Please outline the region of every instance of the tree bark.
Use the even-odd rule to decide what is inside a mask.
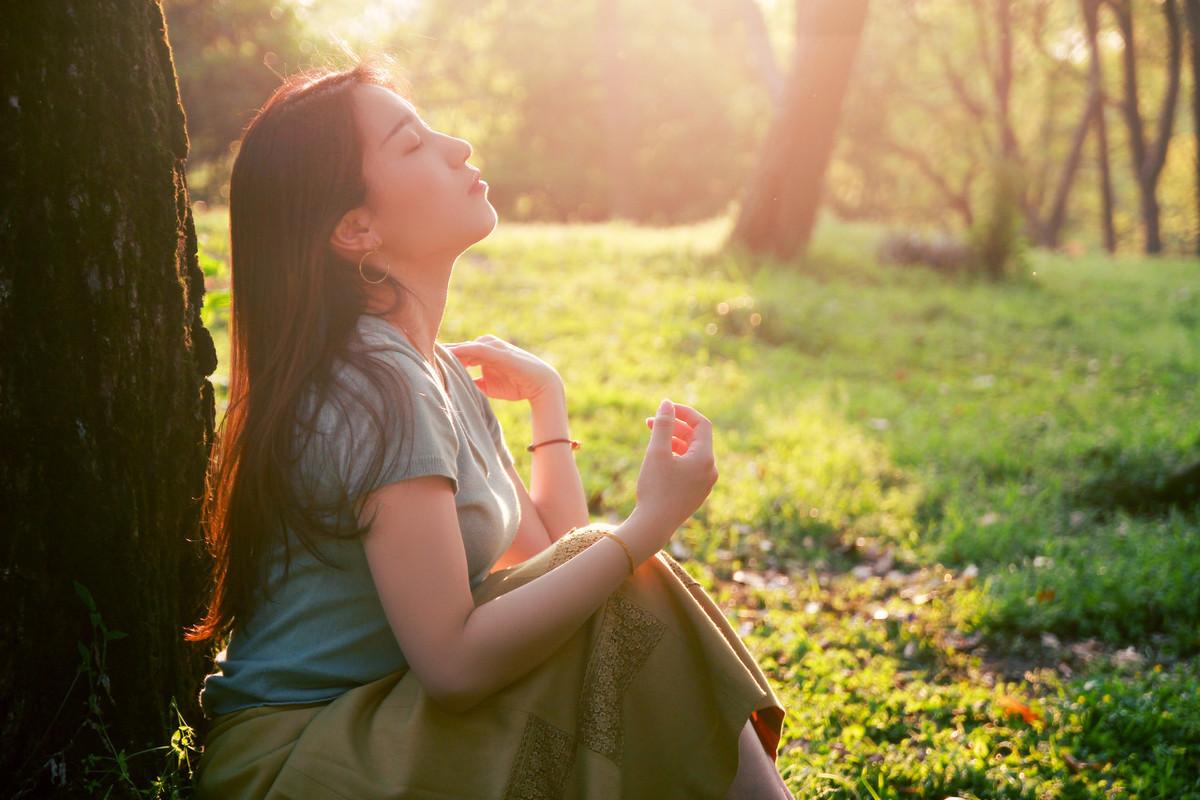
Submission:
[[[168,744],[178,723],[170,701],[200,730],[196,696],[208,654],[182,640],[182,628],[201,612],[207,563],[197,525],[216,408],[209,376],[217,363],[213,343],[200,318],[204,288],[184,171],[188,140],[161,4],[153,0],[27,0],[0,5],[0,119],[3,125],[0,249],[0,444],[2,471],[0,602],[7,616],[0,634],[0,742],[0,794],[6,797],[81,795],[85,755],[116,757],[92,725],[104,730],[115,751],[124,751],[135,780],[161,773],[164,754],[136,752]],[[128,636],[106,640],[96,622]]]
[[[825,172],[833,150],[842,103],[851,75],[867,13],[867,0],[797,0],[795,52],[783,97],[769,131],[757,165],[744,193],[740,211],[729,242],[756,253],[769,253],[785,260],[801,254],[808,244],[820,204]]]
[[[1098,46],[1099,12],[1101,0],[1081,0],[1089,53],[1089,85],[1099,100],[1094,119],[1096,127],[1096,152],[1100,175],[1101,213],[1101,224],[1105,250],[1111,254],[1116,250],[1113,194],[1106,119],[1107,105],[1107,95],[1104,89],[1102,61]]]

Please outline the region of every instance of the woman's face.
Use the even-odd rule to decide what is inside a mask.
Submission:
[[[497,214],[487,198],[486,184],[470,191],[478,171],[466,164],[473,150],[467,141],[429,128],[405,99],[385,87],[362,83],[354,88],[357,120],[363,144],[363,177],[368,190],[364,206],[369,213],[371,229],[381,242],[380,251],[400,261],[417,261],[430,257],[445,256],[456,257],[469,246],[487,236],[497,224]]]

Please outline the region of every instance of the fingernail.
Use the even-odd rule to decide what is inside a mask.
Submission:
[[[672,405],[670,399],[664,398],[660,404],[657,412],[661,414],[668,413],[672,411]]]

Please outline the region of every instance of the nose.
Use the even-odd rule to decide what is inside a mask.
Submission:
[[[469,141],[459,137],[455,137],[462,145],[465,149],[465,153],[462,160],[465,162],[470,158],[473,153],[473,149]]]

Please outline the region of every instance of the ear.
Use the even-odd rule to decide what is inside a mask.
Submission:
[[[338,255],[347,260],[354,261],[368,252],[381,246],[381,239],[372,231],[368,212],[361,207],[347,211],[338,222],[330,236],[330,245]]]

